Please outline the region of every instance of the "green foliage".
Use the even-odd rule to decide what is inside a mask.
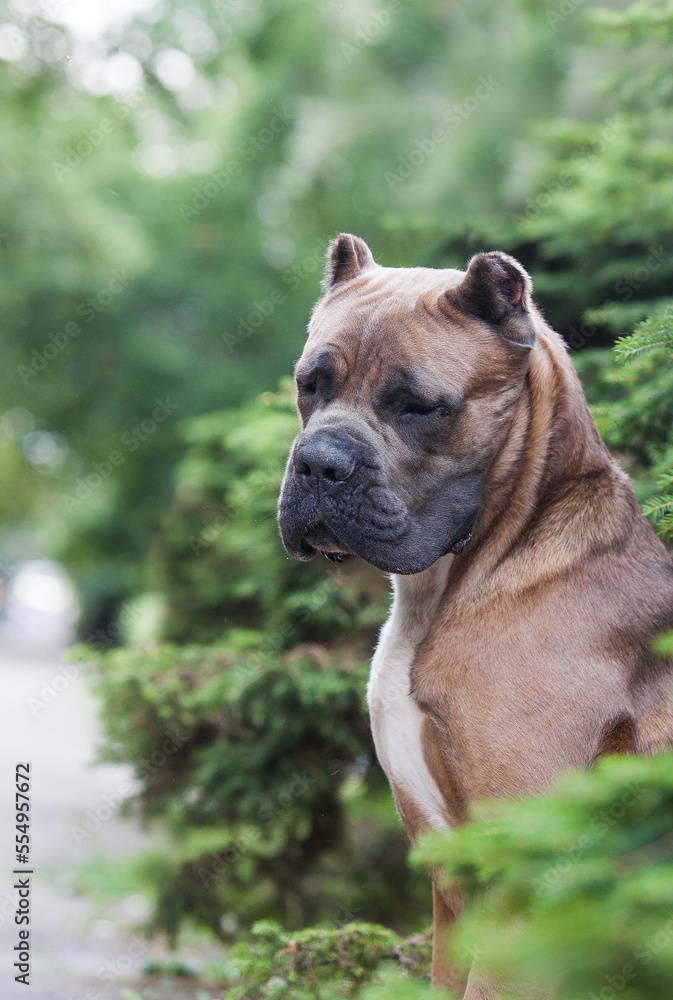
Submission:
[[[628,361],[644,352],[667,352],[665,375],[660,377],[673,389],[673,370],[671,366],[673,359],[673,308],[669,307],[666,311],[641,323],[630,337],[620,339],[614,348],[619,360]],[[673,486],[673,426],[664,440],[667,448],[659,469],[666,463],[667,467],[657,480],[658,495],[647,500],[643,506],[644,513],[651,518],[662,536],[670,539],[673,534],[673,495],[669,492]],[[652,409],[651,398],[647,403],[647,411]]]
[[[359,993],[358,1000],[437,1000],[438,992],[428,984],[408,977],[395,970],[382,969],[380,973],[376,978],[376,984],[365,988]],[[455,1000],[455,996],[445,991],[442,996],[444,1000]]]
[[[662,493],[647,501],[643,506],[643,512],[652,519],[661,535],[669,538],[673,533],[673,496],[669,493]],[[659,479],[657,486],[661,491],[673,484],[673,473],[669,473]]]
[[[654,648],[658,655],[664,658],[669,657],[673,657],[673,632],[668,632],[661,635],[656,639]]]
[[[120,651],[110,655],[100,673],[99,687],[105,703],[109,745],[104,759],[133,761],[142,786],[138,803],[145,815],[163,817],[176,834],[175,851],[156,874],[161,886],[156,925],[175,935],[184,912],[192,913],[218,931],[220,914],[233,908],[243,917],[261,910],[296,920],[303,892],[297,872],[300,862],[306,878],[317,855],[337,843],[344,819],[336,783],[324,763],[332,759],[334,770],[352,767],[357,757],[369,751],[369,736],[354,676],[302,652],[290,663],[254,653],[235,658],[227,651],[164,647],[153,653]]]
[[[283,1000],[333,1000],[362,995],[359,988],[380,975],[387,965],[403,969],[405,974],[401,981],[408,986],[415,980],[428,978],[431,945],[428,933],[403,940],[388,928],[370,924],[350,923],[338,928],[311,928],[289,935],[276,924],[265,921],[252,927],[253,941],[236,945],[232,950],[232,959],[241,976],[241,985],[227,992],[228,1000],[262,1000],[267,997],[276,997]]]
[[[670,11],[657,0],[627,4],[626,10],[613,10],[612,5],[582,10],[547,9],[545,18],[554,27],[556,47],[582,25],[582,41],[565,51],[567,96],[557,114],[530,121],[527,133],[516,142],[501,192],[501,211],[469,219],[473,234],[481,243],[507,249],[526,264],[533,274],[536,297],[554,327],[560,330],[574,350],[608,344],[621,332],[653,312],[670,297],[673,263],[668,236],[673,226],[670,171],[673,166],[671,79],[667,70],[669,47],[667,34]],[[447,258],[456,246],[448,240]]]
[[[614,348],[615,356],[619,362],[630,361],[642,353],[657,348],[661,348],[673,352],[673,307],[669,307],[657,316],[651,317],[639,324],[634,333],[629,336],[618,338]]]
[[[605,758],[593,770],[564,776],[552,794],[540,798],[481,805],[475,821],[447,836],[433,835],[415,852],[427,864],[442,865],[449,880],[458,884],[475,899],[460,922],[454,955],[477,954],[483,966],[517,984],[557,984],[551,994],[558,1000],[621,996],[630,1000],[667,1000],[673,975],[673,921],[669,904],[673,890],[673,753],[651,758]]]
[[[263,916],[282,918],[286,926],[301,926],[305,921],[352,911],[372,920],[386,918],[407,927],[427,915],[428,883],[407,869],[405,837],[392,808],[381,772],[373,765],[373,750],[363,698],[366,664],[315,644],[301,644],[284,655],[248,644],[236,651],[234,641],[220,648],[164,647],[112,651],[100,662],[96,682],[107,730],[102,760],[132,763],[140,786],[132,805],[146,818],[159,819],[172,837],[172,849],[145,857],[144,876],[155,889],[156,907],[153,928],[167,931],[174,940],[183,921],[190,916],[222,935],[221,915],[232,912],[243,924]]]
[[[673,530],[673,400],[673,310],[670,306],[639,324],[633,334],[618,339],[614,349],[619,366],[605,366],[593,357],[585,357],[578,365],[581,374],[588,375],[592,395],[603,400],[593,407],[598,426],[607,444],[616,451],[630,454],[636,461],[637,490],[643,502],[643,512],[651,518],[662,537],[670,538]]]
[[[640,0],[630,4],[625,11],[613,11],[603,8],[599,8],[591,12],[591,18],[594,24],[606,28],[623,43],[632,45],[642,41],[650,41],[654,39],[660,42],[669,42],[673,34],[673,7],[665,0]]]
[[[576,357],[576,366],[582,378],[601,436],[613,452],[624,457],[639,498],[643,501],[652,495],[656,473],[666,468],[673,443],[671,424],[673,417],[673,396],[671,392],[671,369],[665,354],[653,352],[641,354],[630,363],[616,366],[611,351],[590,351]]]

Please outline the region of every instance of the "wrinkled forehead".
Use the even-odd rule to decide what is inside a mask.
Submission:
[[[447,290],[460,284],[465,275],[463,271],[416,268],[400,269],[378,267],[364,273],[323,298],[317,305],[309,325],[308,337],[297,371],[306,370],[312,363],[328,356],[349,376],[356,373],[379,377],[384,369],[395,368],[408,371],[425,381],[449,384],[467,384],[479,358],[487,354],[494,338],[481,324],[466,317],[449,316],[440,306],[440,299]]]

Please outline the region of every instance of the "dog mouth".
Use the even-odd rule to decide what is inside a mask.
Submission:
[[[308,558],[318,552],[334,563],[342,563],[343,557],[351,554],[350,550],[324,522],[318,522],[307,529],[301,539],[300,544],[302,550]]]
[[[342,563],[345,556],[352,555],[352,550],[348,548],[328,525],[321,521],[310,526],[305,531],[300,542],[301,551],[305,558],[310,559],[318,552],[332,563]],[[472,539],[472,531],[476,518],[476,510],[464,520],[452,534],[442,554],[443,555],[451,554],[458,555],[465,549]]]
[[[450,553],[456,555],[471,548],[471,533],[479,503],[476,484],[469,475],[454,483],[447,498],[446,483],[423,484],[424,505],[420,511],[411,512],[402,497],[390,487],[378,481],[370,482],[364,475],[344,481],[324,482],[320,490],[309,490],[292,465],[285,477],[279,500],[278,520],[281,537],[288,554],[301,561],[308,561],[320,554],[333,563],[341,562],[344,556],[355,555],[384,572],[405,575],[421,572],[441,557]]]
[[[446,555],[450,553],[456,555],[460,554],[472,539],[472,533],[478,512],[478,508],[468,516],[459,526],[451,537],[443,554]]]

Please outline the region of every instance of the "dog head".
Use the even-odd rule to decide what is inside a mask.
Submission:
[[[290,555],[305,561],[320,551],[332,558],[352,552],[385,572],[408,574],[423,571],[448,551],[459,551],[469,537],[480,507],[483,480],[506,438],[525,379],[531,349],[536,345],[530,278],[517,261],[503,253],[482,253],[472,258],[466,271],[417,268],[384,268],[376,264],[367,245],[360,238],[342,233],[330,244],[323,292],[311,319],[306,345],[295,371],[302,430],[292,445],[279,500],[279,523],[282,540]]]

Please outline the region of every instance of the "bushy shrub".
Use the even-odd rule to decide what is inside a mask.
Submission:
[[[673,839],[673,752],[654,757],[605,758],[591,771],[563,776],[552,794],[540,798],[486,804],[477,809],[475,821],[448,836],[430,836],[416,853],[427,863],[443,866],[448,878],[475,900],[461,919],[455,942],[457,960],[476,953],[483,965],[514,983],[555,984],[551,994],[558,1000],[609,1000],[618,995],[625,1000],[669,1000],[673,978]]]
[[[651,373],[641,389],[641,398],[635,401],[636,406],[640,403],[641,423],[651,423],[653,416],[660,425],[661,431],[651,436],[647,444],[647,456],[654,467],[659,495],[649,498],[642,509],[653,521],[661,535],[670,540],[673,531],[673,309],[669,305],[661,314],[653,316],[639,325],[631,336],[619,339],[615,347],[616,356],[624,363],[631,363],[636,359],[642,363],[657,366],[657,374]],[[617,423],[619,432],[625,436],[624,419]]]
[[[387,967],[402,970],[401,982],[422,981],[428,979],[431,950],[430,933],[420,934],[404,940],[386,927],[353,922],[339,928],[311,928],[290,935],[274,923],[264,922],[252,927],[253,941],[236,945],[232,950],[231,958],[241,977],[241,985],[227,992],[227,1000],[264,1000],[269,997],[285,1000],[334,1000],[361,995],[360,988],[375,978]]]
[[[671,500],[665,495],[671,492],[673,459],[673,310],[668,306],[659,313],[638,324],[633,334],[619,339],[613,351],[588,351],[576,356],[575,361],[586,390],[600,433],[611,450],[621,456],[632,477],[637,494],[647,514],[653,515],[653,522],[665,536],[670,536],[671,520]]]
[[[405,835],[393,810],[384,777],[375,763],[363,695],[367,664],[343,653],[336,656],[317,644],[303,644],[284,654],[243,645],[245,637],[225,648],[161,646],[155,649],[114,650],[100,661],[96,684],[102,703],[107,736],[101,759],[133,764],[140,788],[131,805],[143,816],[159,820],[172,836],[171,848],[146,858],[145,871],[158,896],[152,928],[167,931],[174,940],[184,919],[191,917],[224,936],[223,914],[244,926],[260,917],[276,917],[289,927],[350,912],[366,919],[386,919],[400,927],[415,926],[428,915],[429,887],[425,878],[407,868]]]

